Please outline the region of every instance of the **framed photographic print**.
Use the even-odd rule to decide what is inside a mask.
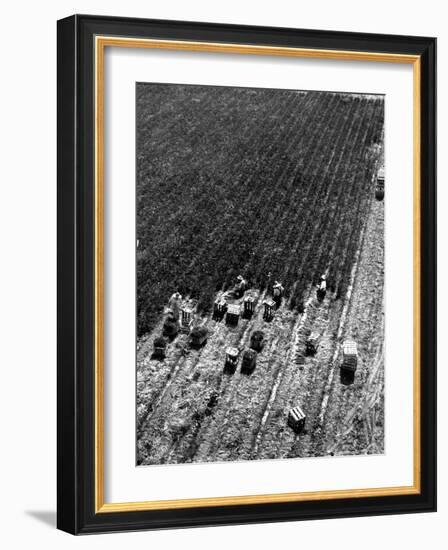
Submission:
[[[74,15],[58,22],[58,527],[73,534],[144,529],[279,521],[431,511],[436,507],[436,415],[435,78],[436,40],[431,38],[256,27]]]

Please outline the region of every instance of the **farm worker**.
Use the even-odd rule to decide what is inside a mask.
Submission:
[[[168,304],[170,309],[172,310],[174,318],[177,319],[179,318],[179,313],[182,297],[180,293],[179,292],[175,292],[171,297]]]
[[[237,284],[237,288],[239,293],[243,293],[245,291],[246,287],[246,281],[240,274],[237,278],[238,283]]]
[[[320,279],[320,284],[319,286],[320,290],[325,291],[326,289],[326,276],[327,275],[323,274]]]
[[[283,294],[284,288],[281,283],[280,283],[277,281],[276,280],[273,286],[274,295],[276,296],[281,295]]]
[[[238,281],[240,286],[245,286],[246,284],[246,282],[244,278],[243,278],[240,274],[237,278]]]

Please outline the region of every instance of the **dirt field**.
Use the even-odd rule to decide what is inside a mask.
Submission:
[[[138,121],[137,235],[141,238],[137,256],[139,335],[137,346],[137,465],[374,453],[384,453],[384,356],[383,351],[384,203],[375,199],[375,177],[382,156],[381,137],[384,111],[381,97],[311,92],[304,93],[221,89],[166,88],[162,86],[140,88],[138,97],[143,113]],[[179,290],[195,302],[194,324],[208,328],[208,340],[200,349],[191,348],[187,333],[180,333],[168,343],[165,359],[153,358],[154,341],[162,332],[164,309],[172,292]],[[231,289],[239,272],[249,281],[249,290],[257,300],[252,319],[240,319],[236,327],[212,318],[210,307],[216,297]],[[241,358],[233,375],[224,371],[226,348],[248,349],[252,332],[262,329],[266,340],[252,374],[241,373]],[[285,297],[270,322],[263,318],[263,301],[271,291],[265,275],[270,272],[285,285]],[[358,366],[353,380],[341,375],[341,344],[348,337],[358,342]],[[288,410],[298,404],[306,414],[305,430],[298,435],[287,424]],[[305,343],[311,331],[321,335],[316,355],[305,354]],[[327,272],[328,290],[322,302],[317,299],[316,283],[323,272]]]
[[[190,349],[186,335],[180,335],[169,345],[166,360],[151,359],[153,339],[158,330],[139,340],[137,376],[137,427],[139,464],[152,464],[348,454],[382,453],[384,444],[383,279],[383,242],[384,204],[372,199],[369,215],[363,229],[362,243],[352,270],[347,299],[343,302],[330,292],[319,303],[314,287],[310,289],[303,314],[296,315],[282,305],[270,323],[262,319],[262,295],[260,295],[254,316],[250,321],[242,319],[235,328],[209,318],[205,321],[210,334],[206,345],[200,350]],[[225,350],[229,345],[247,347],[250,333],[261,328],[266,334],[266,345],[258,357],[256,368],[251,375],[242,374],[239,367],[233,375],[223,373]],[[358,342],[359,362],[353,383],[344,384],[340,376],[340,344],[348,335]],[[287,425],[287,411],[299,403],[307,415],[305,432],[297,436]],[[321,343],[316,356],[306,356],[304,346],[311,328],[322,333]]]

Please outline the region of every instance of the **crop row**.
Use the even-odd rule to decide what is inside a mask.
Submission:
[[[141,243],[137,251],[138,333],[143,334],[153,328],[169,295],[176,290],[198,299],[201,312],[209,312],[216,291],[228,287],[240,273],[261,290],[266,286],[268,273],[284,283],[291,308],[300,306],[307,288],[324,270],[328,273],[330,286],[342,297],[358,241],[361,225],[372,196],[372,181],[377,159],[373,151],[381,136],[384,115],[382,98],[330,93],[166,85],[137,85],[137,237]]]

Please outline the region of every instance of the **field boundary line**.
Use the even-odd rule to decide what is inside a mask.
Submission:
[[[364,246],[364,242],[368,221],[368,217],[367,217],[362,230],[362,235],[360,241],[360,245],[355,255],[355,259],[350,278],[350,283],[347,292],[346,301],[342,312],[336,339],[336,347],[330,364],[329,375],[324,389],[321,407],[317,422],[317,425],[320,429],[323,425],[334,377],[338,357],[340,350],[340,341],[345,325],[349,308],[351,304],[352,293],[355,285],[356,276],[358,271],[360,257]]]

